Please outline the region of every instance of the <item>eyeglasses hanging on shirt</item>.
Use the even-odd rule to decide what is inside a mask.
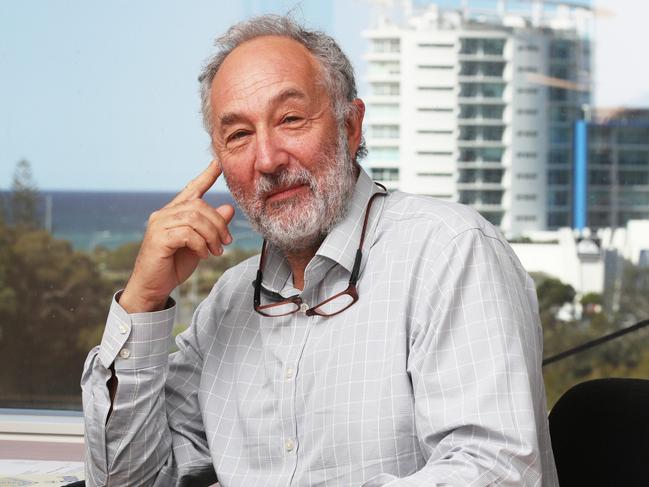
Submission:
[[[263,241],[260,259],[260,264],[254,283],[254,310],[261,315],[268,317],[282,317],[300,311],[304,312],[308,316],[334,316],[346,310],[359,300],[356,285],[359,275],[362,258],[362,251],[371,205],[377,197],[387,195],[387,189],[379,183],[374,183],[382,188],[383,192],[376,193],[371,196],[366,207],[361,235],[348,285],[346,289],[309,308],[298,295],[285,298],[276,292],[263,288],[262,284],[267,242]]]

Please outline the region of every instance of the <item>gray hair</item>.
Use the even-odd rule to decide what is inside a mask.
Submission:
[[[352,102],[357,96],[357,92],[353,68],[349,60],[333,38],[321,31],[309,30],[299,24],[288,16],[262,15],[236,24],[229,28],[227,32],[215,41],[217,52],[210,58],[199,76],[202,114],[204,126],[208,134],[212,135],[212,109],[210,95],[212,82],[224,60],[237,46],[256,38],[266,36],[283,36],[299,42],[315,57],[321,67],[323,78],[322,82],[332,101],[332,110],[341,128],[352,111],[357,109]],[[356,163],[368,153],[363,138],[355,156]]]

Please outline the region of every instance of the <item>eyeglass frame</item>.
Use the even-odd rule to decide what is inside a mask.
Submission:
[[[346,289],[307,309],[303,309],[304,302],[300,296],[296,295],[285,298],[278,293],[267,289],[262,286],[263,275],[262,271],[265,261],[265,254],[267,243],[266,239],[263,240],[259,266],[257,271],[256,278],[253,282],[254,289],[253,300],[253,309],[259,314],[265,317],[281,317],[290,315],[302,310],[306,316],[313,316],[330,317],[341,313],[349,308],[358,301],[359,297],[356,286],[359,276],[362,257],[362,248],[368,223],[370,210],[373,203],[377,196],[386,196],[388,193],[386,188],[382,184],[375,182],[375,184],[383,189],[383,191],[375,193],[371,196],[367,203],[361,235],[348,285]],[[318,312],[317,308],[345,294],[350,296],[353,300],[349,304],[335,313],[327,314]],[[275,315],[270,315],[263,312],[264,309],[290,304],[295,304],[297,308],[286,313]],[[261,305],[261,294],[262,290],[267,295],[279,301],[264,305]]]

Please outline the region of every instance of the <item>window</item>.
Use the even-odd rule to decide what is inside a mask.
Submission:
[[[453,130],[443,130],[423,129],[418,129],[417,132],[418,134],[433,135],[451,135],[453,134]]]
[[[649,150],[644,151],[624,150],[620,150],[618,153],[618,164],[623,165],[636,165],[640,166],[649,167]]]
[[[548,173],[548,184],[556,184],[561,185],[568,184],[570,180],[570,175],[569,171],[565,170],[549,170]]]
[[[590,170],[588,173],[589,184],[594,185],[607,185],[612,183],[612,179],[611,176],[610,171],[606,170]]]
[[[515,199],[518,201],[536,201],[537,197],[535,194],[517,194]]]
[[[551,143],[556,144],[565,144],[571,142],[572,132],[569,128],[557,127],[550,127],[550,139]]]
[[[399,180],[399,168],[371,167],[370,172],[371,178],[377,181],[395,181]]]
[[[6,213],[14,168],[21,182],[33,182],[35,193],[22,192],[37,202],[36,228],[23,231],[0,217],[0,407],[80,410],[79,374],[88,349],[99,342],[111,295],[126,282],[149,214],[170,200],[210,160],[209,139],[202,129],[195,78],[211,47],[210,41],[235,21],[276,8],[281,2],[240,2],[225,10],[220,2],[186,2],[180,6],[147,0],[126,11],[109,2],[60,1],[53,5],[11,0],[3,3],[0,25],[2,84],[0,99],[4,124],[0,132],[0,195]],[[359,93],[368,105],[364,131],[370,148],[363,166],[372,177],[396,189],[403,181],[398,164],[408,164],[407,181],[417,176],[428,179],[421,189],[444,199],[471,204],[490,222],[506,228],[556,229],[573,225],[573,121],[582,118],[581,106],[626,106],[630,100],[646,100],[649,78],[641,56],[613,66],[609,56],[625,57],[624,42],[642,45],[647,32],[621,28],[608,38],[602,28],[584,29],[592,38],[578,38],[580,29],[563,28],[552,31],[554,7],[550,5],[547,25],[540,31],[530,23],[525,28],[489,27],[493,11],[456,38],[432,37],[409,26],[406,12],[383,30],[374,30],[368,4],[352,1],[342,10],[328,2],[301,2],[305,23],[336,35],[355,67]],[[630,219],[649,219],[649,130],[644,119],[607,120],[600,129],[589,124],[587,222],[588,227],[624,227]],[[604,311],[593,314],[586,305],[588,291],[577,289],[577,295],[539,292],[546,357],[649,317],[647,257],[622,261],[622,252],[616,258],[603,262],[601,287],[594,298]],[[550,406],[569,385],[601,375],[649,376],[648,335],[632,334],[544,369]],[[227,266],[259,252],[260,241],[239,210],[232,225],[236,246],[221,260],[208,259],[189,284],[178,288],[179,330],[189,322],[192,310]],[[528,83],[526,74],[536,72],[597,87],[598,94]],[[615,2],[616,16],[595,22],[623,22],[627,18],[644,19],[640,2]],[[205,199],[214,206],[231,201],[222,178]],[[584,313],[563,323],[556,312],[565,302],[583,306]],[[398,78],[406,73],[400,59],[409,59],[412,78],[402,92]],[[531,6],[529,2],[510,2],[515,9]],[[539,288],[545,277],[533,275]],[[579,280],[559,284],[578,287]],[[361,30],[375,38],[361,38]]]
[[[372,52],[379,53],[400,53],[400,39],[371,39],[371,48]]]
[[[368,136],[374,138],[379,138],[392,139],[399,138],[399,125],[388,125],[374,124],[369,126],[369,131]]]
[[[441,91],[446,92],[455,90],[454,89],[454,87],[450,86],[419,86],[416,88],[420,91]]]
[[[551,149],[548,154],[548,163],[552,165],[563,165],[571,163],[572,153],[571,155],[571,150],[567,149]]]
[[[592,190],[588,191],[587,198],[589,208],[601,207],[602,206],[607,206],[611,204],[611,194],[610,190]]]
[[[627,127],[617,131],[617,139],[618,143],[622,144],[643,145],[649,146],[649,127],[646,128],[642,127]]]
[[[417,66],[417,68],[423,70],[452,70],[454,69],[454,65],[449,65],[427,64],[421,64]]]
[[[538,88],[531,88],[527,87],[525,88],[518,88],[517,91],[518,94],[528,94],[533,95],[538,94]]]
[[[374,95],[399,95],[400,91],[399,87],[399,83],[381,82],[374,82],[370,84],[371,88]]]
[[[565,227],[570,225],[569,213],[565,212],[548,212],[548,227],[554,229]]]
[[[536,115],[538,114],[538,110],[537,109],[527,108],[525,109],[517,109],[516,112],[519,115]]]
[[[395,103],[391,104],[384,104],[376,103],[374,104],[369,104],[367,108],[368,117],[384,117],[395,118],[399,116],[399,105]]]
[[[477,148],[475,149],[462,149],[460,152],[459,161],[464,162],[486,162],[488,163],[501,162],[503,156],[504,150],[496,148]]]
[[[550,206],[557,206],[561,207],[567,205],[569,201],[569,193],[566,191],[550,191],[548,194],[548,202]]]
[[[460,71],[460,76],[481,76],[502,78],[504,70],[505,64],[504,62],[493,62],[471,61],[461,62]]]
[[[395,161],[395,162],[399,160],[399,149],[396,147],[370,147],[368,151],[368,158],[373,161]]]
[[[618,180],[619,184],[626,185],[645,185],[649,184],[649,172],[645,171],[632,171],[622,170],[618,172]]]
[[[451,173],[433,172],[423,171],[421,172],[417,172],[417,176],[428,177],[449,178],[453,176],[453,174]]]
[[[453,43],[418,43],[418,47],[425,48],[442,48],[446,49],[455,47]]]
[[[518,46],[518,51],[538,52],[540,48],[536,45],[532,44],[523,44]]]
[[[599,150],[595,149],[590,151],[589,150],[588,161],[591,165],[610,165],[612,162],[612,155],[609,151],[605,149],[603,150]]]
[[[419,107],[418,106],[417,111],[422,112],[434,112],[447,113],[451,113],[453,112],[453,108],[447,107]]]
[[[370,61],[368,64],[368,74],[375,76],[392,76],[400,74],[400,65],[399,61]]]
[[[565,40],[556,40],[551,43],[550,48],[550,57],[556,59],[561,60],[565,60],[571,57],[572,51],[573,46],[571,41]]]
[[[417,155],[421,155],[426,156],[426,155],[437,156],[451,156],[453,152],[445,151],[417,151]]]

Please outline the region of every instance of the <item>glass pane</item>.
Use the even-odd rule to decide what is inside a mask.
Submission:
[[[333,298],[329,301],[313,309],[321,314],[329,315],[334,314],[341,311],[350,306],[353,302],[353,297],[348,294],[343,294]]]
[[[263,313],[272,316],[279,316],[289,314],[294,312],[298,310],[299,306],[295,303],[291,302],[284,302],[278,303],[272,302],[262,296],[261,305],[258,309]]]

